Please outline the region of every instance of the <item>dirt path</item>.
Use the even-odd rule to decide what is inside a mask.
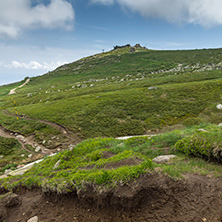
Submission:
[[[15,88],[10,90],[11,91],[7,94],[10,95],[15,94],[16,89],[21,88],[27,84],[30,80],[31,79],[28,79],[24,82],[26,83],[24,83],[18,87]]]
[[[75,134],[70,131],[65,127],[60,124],[57,124],[49,121],[37,119],[30,118],[25,116],[19,115],[17,116],[22,119],[38,121],[38,122],[47,124],[57,129],[64,135],[71,140],[76,144],[82,141],[82,139]],[[14,116],[16,115],[7,112],[7,110],[4,110],[4,114],[7,115],[16,117]]]
[[[12,138],[16,139],[21,145],[23,147],[21,148],[31,153],[35,153],[35,152],[30,150],[26,148],[25,144],[22,140],[17,138],[14,134],[9,132],[10,131],[6,131],[1,125],[0,127],[0,136],[3,137],[8,138]],[[26,139],[25,137],[24,140]]]
[[[47,149],[42,145],[35,142],[33,137],[32,136],[28,137],[23,136],[18,134],[18,133],[13,132],[6,129],[1,126],[0,127],[0,136],[2,137],[9,138],[13,138],[15,139],[21,144],[22,148],[30,153],[34,154],[39,153],[46,155],[48,155],[52,153],[52,151]],[[29,145],[34,149],[36,149],[38,146],[39,151],[37,152],[35,152],[31,150],[27,149],[25,145]]]

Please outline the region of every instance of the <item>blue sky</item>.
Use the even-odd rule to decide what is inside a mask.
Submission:
[[[222,0],[216,0],[136,0],[27,0],[0,0],[0,85],[18,81],[23,79],[27,76],[34,76],[46,73],[65,63],[71,62],[89,55],[102,52],[102,50],[110,50],[115,45],[122,45],[129,44],[134,45],[137,43],[152,49],[186,49],[209,48],[217,48],[221,47],[222,37]]]

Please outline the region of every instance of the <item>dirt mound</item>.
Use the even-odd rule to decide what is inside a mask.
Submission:
[[[30,190],[20,189],[14,192],[18,195],[21,204],[1,210],[7,215],[7,222],[25,222],[30,218],[34,216],[38,216],[40,221],[47,222],[62,222],[78,221],[84,222],[89,221],[102,222],[121,221],[125,222],[138,221],[138,222],[147,221],[157,222],[182,221],[199,222],[204,221],[217,222],[222,221],[222,183],[221,179],[211,178],[195,175],[185,175],[186,180],[174,180],[159,174],[147,175],[142,176],[137,180],[127,185],[118,186],[115,192],[110,191],[102,191],[98,194],[95,190],[89,187],[77,198],[77,193],[72,193],[65,195],[45,194],[39,189]]]

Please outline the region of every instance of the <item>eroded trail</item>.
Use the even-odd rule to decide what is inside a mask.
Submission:
[[[47,149],[42,145],[39,144],[35,142],[33,137],[27,137],[23,136],[11,131],[9,131],[1,126],[0,127],[0,136],[2,137],[9,138],[13,138],[15,139],[21,144],[22,148],[23,149],[33,154],[38,153],[26,148],[26,145],[29,145],[34,149],[40,150],[38,152],[42,153],[42,154],[46,155],[51,153],[51,151]],[[38,146],[38,149],[37,148]]]
[[[9,93],[7,94],[10,95],[15,94],[15,92],[17,88],[21,88],[27,84],[29,84],[27,83],[31,80],[29,79],[28,79],[24,82],[26,83],[24,83],[18,87],[11,89]]]
[[[19,115],[18,116],[19,118],[28,120],[32,120],[42,123],[44,123],[53,127],[57,129],[65,136],[69,139],[75,144],[76,144],[82,141],[82,139],[74,133],[70,131],[64,126],[63,126],[60,124],[54,123],[49,121],[37,119],[30,118],[25,116]],[[4,114],[7,115],[11,116],[15,116],[15,115],[10,113],[6,110],[4,110]]]

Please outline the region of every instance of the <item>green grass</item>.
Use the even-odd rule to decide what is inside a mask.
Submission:
[[[66,193],[75,190],[79,191],[89,184],[99,188],[105,187],[109,188],[111,187],[115,188],[119,183],[124,184],[136,179],[141,175],[147,173],[151,174],[157,171],[167,175],[176,179],[182,179],[183,175],[190,174],[208,175],[218,177],[222,177],[222,166],[214,162],[208,162],[203,159],[193,157],[189,157],[175,149],[175,145],[180,141],[189,137],[198,132],[198,125],[187,129],[174,131],[150,138],[144,137],[133,138],[126,140],[118,140],[111,138],[99,138],[86,140],[79,144],[71,151],[67,150],[59,153],[52,157],[47,157],[40,163],[35,166],[21,177],[15,177],[6,179],[1,181],[1,185],[8,189],[12,189],[19,186],[25,186],[29,188],[36,187],[41,187],[44,191],[48,191],[62,193]],[[156,164],[151,161],[154,157],[167,154],[174,154],[178,156],[167,164]],[[210,132],[219,131],[221,130],[214,125],[205,125],[204,128]],[[59,165],[55,166],[59,161]],[[129,165],[129,162],[134,163]]]
[[[21,148],[21,146],[15,139],[11,138],[6,138],[0,137],[0,156],[1,154],[0,163],[0,173],[5,173],[3,172],[7,169],[15,169],[15,168],[22,160],[26,158],[29,153]]]
[[[175,51],[160,51],[139,49],[134,53],[129,53],[128,47],[85,58],[58,68],[54,71],[39,77],[32,78],[28,85],[18,90],[16,94],[9,96],[0,96],[2,109],[7,109],[10,113],[14,113],[14,99],[17,103],[18,113],[36,119],[43,119],[61,124],[85,139],[102,136],[110,136],[114,137],[125,135],[144,134],[150,130],[157,131],[168,126],[180,124],[190,126],[203,122],[218,123],[222,120],[222,113],[217,119],[218,113],[215,107],[221,100],[220,92],[222,87],[221,70],[216,70],[216,66],[220,67],[222,49]],[[11,129],[24,128],[22,121],[15,123],[10,122],[4,125]],[[27,128],[31,130],[35,127],[31,121],[26,121]],[[201,71],[201,67],[208,67],[210,63],[214,70]],[[158,90],[148,90],[149,86],[157,86]],[[6,121],[8,117],[1,115],[2,122]],[[0,88],[0,92],[6,90],[6,86]],[[54,133],[51,129],[42,133],[46,135],[49,131]],[[207,111],[211,115],[205,115]]]

